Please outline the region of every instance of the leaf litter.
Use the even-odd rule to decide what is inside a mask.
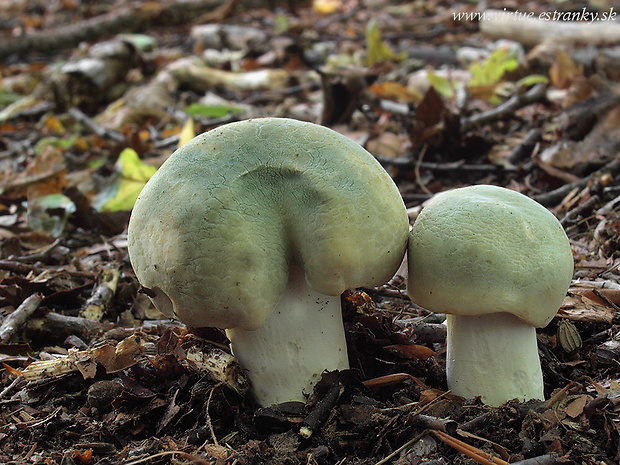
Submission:
[[[550,40],[538,21],[523,22],[519,31],[487,21],[466,20],[458,14],[482,12],[485,5],[442,1],[403,3],[342,1],[240,5],[235,1],[192,2],[197,14],[170,16],[180,8],[170,1],[162,4],[9,2],[1,14],[2,38],[22,37],[0,46],[0,288],[2,385],[0,392],[1,463],[72,464],[204,463],[231,464],[534,463],[612,464],[620,460],[620,294],[618,244],[620,225],[618,135],[618,46],[612,33],[604,44],[590,26],[588,43],[573,39],[573,31],[588,26],[554,22],[553,28],[569,27],[565,40]],[[381,288],[354,290],[342,297],[352,371],[325,375],[305,404],[256,408],[247,394],[246,380],[229,351],[224,333],[214,328],[191,329],[163,318],[140,289],[128,261],[125,228],[137,192],[173,150],[192,136],[225,123],[256,116],[283,116],[328,124],[368,148],[396,180],[413,221],[427,199],[445,189],[483,182],[514,188],[538,200],[557,215],[569,235],[575,259],[575,278],[555,319],[537,334],[548,400],[489,408],[476,399],[460,399],[446,391],[444,318],[412,304],[405,294],[406,268]],[[610,13],[605,3],[562,2],[563,12],[589,10]],[[558,10],[558,4],[523,4],[534,14]],[[133,14],[142,18],[131,28],[124,21]],[[85,40],[74,34],[91,26]],[[608,22],[600,30],[608,31],[618,23]]]

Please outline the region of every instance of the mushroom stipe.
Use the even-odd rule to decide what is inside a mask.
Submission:
[[[454,394],[469,398],[480,396],[487,405],[497,406],[514,398],[521,400],[544,399],[543,381],[537,347],[535,328],[546,326],[556,314],[566,294],[573,275],[573,257],[569,241],[560,223],[553,214],[529,197],[508,189],[495,186],[481,185],[447,191],[436,196],[425,206],[413,225],[408,248],[408,294],[414,302],[435,312],[448,314],[446,373],[449,387]]]

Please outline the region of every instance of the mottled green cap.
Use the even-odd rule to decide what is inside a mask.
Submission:
[[[413,225],[408,248],[408,294],[414,302],[433,311],[458,315],[477,315],[500,312],[508,312],[537,327],[544,327],[555,315],[565,296],[573,275],[573,258],[569,241],[560,223],[552,213],[530,198],[513,190],[487,185],[479,185],[447,191],[436,196],[425,206]]]
[[[321,293],[334,296],[354,287],[380,285],[391,278],[402,261],[408,236],[408,218],[400,193],[389,175],[371,155],[356,143],[334,131],[319,125],[282,118],[261,118],[229,124],[200,135],[177,150],[149,181],[138,198],[132,213],[128,233],[129,254],[135,273],[143,286],[150,289],[153,301],[162,312],[192,326],[253,329],[260,327],[270,315],[287,285],[290,266],[302,266],[309,286]]]

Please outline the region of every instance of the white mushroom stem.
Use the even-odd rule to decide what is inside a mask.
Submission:
[[[538,353],[535,328],[511,314],[504,313],[474,316],[447,315],[447,352],[446,369],[448,386],[452,393],[467,398],[480,396],[485,404],[492,406],[500,406],[508,400],[517,399],[524,401],[535,399],[544,399],[542,372]]]
[[[343,370],[349,368],[345,336],[341,313],[340,296],[328,296],[314,291],[306,282],[303,272],[293,272],[287,287],[275,309],[263,326],[256,330],[250,331],[237,328],[227,330],[233,353],[248,376],[257,402],[262,406],[291,401],[306,401],[302,393],[310,394],[314,385],[324,371]]]

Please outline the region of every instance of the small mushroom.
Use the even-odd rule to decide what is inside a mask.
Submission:
[[[177,150],[162,166],[143,189],[132,212],[128,233],[129,253],[136,275],[160,311],[193,327],[226,327],[232,350],[249,377],[256,400],[263,406],[290,401],[302,401],[323,372],[349,368],[339,295],[349,288],[380,285],[393,277],[405,253],[409,226],[405,206],[398,190],[389,175],[369,153],[348,138],[320,125],[281,118],[262,118],[229,124],[202,134]]]
[[[480,396],[483,402],[491,406],[497,406],[515,398],[523,401],[544,398],[542,371],[538,354],[535,327],[545,327],[555,315],[565,296],[573,275],[573,259],[569,241],[560,223],[551,212],[530,198],[514,191],[496,186],[481,185],[452,190],[437,195],[425,206],[413,225],[408,248],[408,294],[415,303],[435,312],[447,313],[447,349],[446,370],[448,386],[455,394],[468,398]]]

